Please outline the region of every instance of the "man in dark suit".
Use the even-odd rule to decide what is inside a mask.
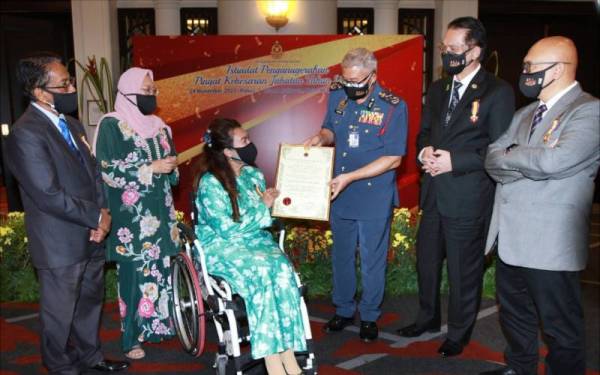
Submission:
[[[106,206],[98,168],[87,143],[83,126],[76,119],[64,115],[77,110],[77,95],[68,71],[57,57],[47,55],[22,59],[18,66],[19,77],[32,103],[15,124],[7,143],[8,166],[18,181],[25,211],[29,253],[38,273],[40,288],[41,351],[43,362],[50,374],[73,375],[90,368],[102,371],[117,371],[127,368],[129,363],[105,360],[101,352],[98,334],[104,291],[104,253],[101,243],[110,229],[111,218]]]
[[[463,17],[450,22],[441,47],[443,66],[448,76],[433,83],[429,89],[423,111],[421,127],[418,137],[419,160],[425,173],[422,179],[420,203],[422,214],[417,240],[417,263],[420,310],[415,323],[398,330],[403,337],[415,337],[427,332],[440,331],[440,288],[441,268],[445,256],[447,261],[449,285],[448,330],[447,338],[438,351],[443,357],[458,355],[469,340],[479,306],[484,266],[484,246],[494,195],[495,185],[484,170],[484,160],[488,144],[500,137],[508,127],[514,111],[514,94],[510,86],[482,68],[480,62],[484,57],[486,46],[486,32],[480,21],[471,17]]]

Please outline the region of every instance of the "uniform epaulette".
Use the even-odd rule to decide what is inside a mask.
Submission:
[[[397,96],[390,92],[384,91],[379,92],[379,97],[386,102],[395,106],[399,104],[401,99]]]
[[[338,82],[332,82],[329,88],[330,91],[335,91],[343,88],[343,86]]]

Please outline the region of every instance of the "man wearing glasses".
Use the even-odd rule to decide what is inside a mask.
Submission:
[[[440,51],[446,77],[434,82],[429,89],[422,113],[421,127],[417,142],[418,160],[424,173],[421,183],[420,207],[422,212],[417,238],[417,265],[419,292],[419,312],[415,323],[399,329],[399,334],[406,337],[415,337],[427,332],[438,332],[441,324],[440,303],[441,268],[446,257],[449,285],[448,318],[448,331],[446,339],[437,351],[444,357],[459,355],[469,341],[479,307],[484,267],[484,246],[495,190],[494,183],[484,170],[484,160],[487,146],[501,136],[509,126],[514,110],[514,93],[509,85],[483,69],[480,63],[484,58],[487,45],[485,29],[479,20],[471,17],[461,17],[449,23]]]
[[[66,68],[56,56],[44,55],[19,60],[18,73],[25,92],[31,100],[31,104],[17,121],[7,142],[8,166],[18,181],[26,216],[28,248],[39,278],[40,290],[41,351],[43,363],[51,374],[76,375],[89,368],[101,371],[116,371],[125,369],[129,363],[105,360],[101,351],[98,333],[104,293],[104,250],[101,244],[110,229],[111,218],[106,206],[102,183],[97,167],[86,140],[83,126],[75,119],[65,115],[77,111],[77,93]]]
[[[489,232],[487,250],[498,244],[497,279],[497,290],[500,307],[500,320],[508,345],[505,355],[507,367],[484,373],[491,375],[523,375],[536,374],[539,360],[538,339],[538,328],[541,322],[542,332],[549,351],[546,357],[546,373],[582,375],[586,372],[584,340],[585,336],[579,274],[585,268],[587,260],[590,220],[594,189],[594,180],[600,164],[600,100],[584,92],[576,80],[577,56],[576,47],[570,39],[557,36],[542,39],[533,45],[525,57],[519,87],[525,96],[540,99],[517,111],[507,133],[489,147],[485,165],[488,172],[498,183],[493,214]]]
[[[377,62],[373,53],[363,47],[347,52],[341,64],[343,77],[331,85],[325,120],[319,133],[305,141],[305,146],[321,146],[335,143],[336,151],[334,178],[331,182],[332,193],[331,226],[333,237],[333,301],[337,312],[324,328],[326,332],[339,331],[353,323],[357,305],[355,301],[356,285],[356,249],[359,248],[362,286],[362,295],[358,307],[360,315],[360,338],[365,341],[375,340],[378,336],[376,321],[380,314],[380,305],[384,295],[386,262],[389,240],[392,208],[399,204],[395,170],[400,164],[406,148],[407,126],[407,107],[402,99],[382,89],[377,82]]]

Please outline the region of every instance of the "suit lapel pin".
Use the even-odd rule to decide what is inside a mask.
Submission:
[[[476,89],[478,88],[478,85],[475,83],[474,82],[471,86],[471,88],[475,90]]]
[[[471,110],[471,114],[470,118],[471,122],[475,125],[478,120],[479,109],[480,105],[480,99],[477,99],[472,102]]]
[[[450,89],[450,84],[447,84],[445,88],[445,91],[449,91]]]

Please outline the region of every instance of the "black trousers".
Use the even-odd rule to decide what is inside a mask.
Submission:
[[[99,329],[104,293],[104,257],[91,259],[65,267],[48,269],[38,269],[40,288],[41,351],[43,362],[50,374],[73,375],[80,373],[80,369],[95,365],[104,358],[100,350]]]
[[[444,258],[447,260],[449,287],[448,326],[447,338],[456,342],[468,343],[475,322],[481,299],[482,280],[484,267],[484,257],[485,235],[487,231],[488,217],[464,218],[453,218],[441,216],[435,207],[424,209],[417,237],[417,265],[420,309],[416,322],[417,326],[434,325],[440,325],[440,296],[441,270]]]
[[[521,375],[537,375],[538,358],[538,329],[541,322],[543,338],[550,350],[546,358],[546,374],[559,375],[585,375],[585,357],[583,309],[582,310],[579,272],[551,271],[511,266],[498,259],[496,274],[497,292],[500,305],[500,323],[508,342],[508,346],[505,355],[507,365],[514,369]]]

